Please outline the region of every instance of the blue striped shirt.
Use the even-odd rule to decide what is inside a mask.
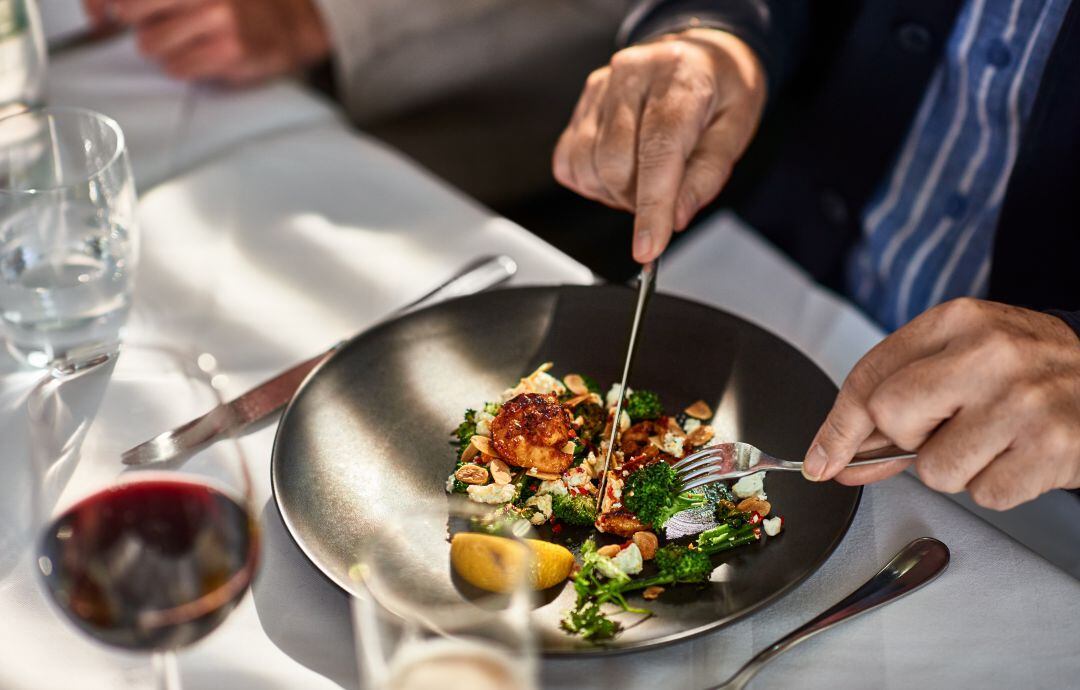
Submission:
[[[849,260],[847,274],[849,295],[885,328],[895,329],[937,303],[959,296],[986,296],[995,229],[1024,124],[1032,107],[1041,76],[1070,0],[968,0],[959,14],[941,62],[932,79],[893,168],[867,206],[862,217],[862,235]]]

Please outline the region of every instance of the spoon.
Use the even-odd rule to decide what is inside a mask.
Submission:
[[[928,537],[921,537],[908,544],[886,564],[877,574],[848,596],[815,618],[759,652],[726,682],[709,690],[741,690],[768,663],[780,654],[811,637],[840,623],[887,604],[915,591],[933,580],[945,570],[951,557],[948,547],[938,540]]]

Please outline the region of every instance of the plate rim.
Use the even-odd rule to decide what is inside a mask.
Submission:
[[[546,650],[538,643],[538,657],[552,659],[615,656],[657,649],[698,638],[756,614],[788,595],[821,569],[848,534],[861,505],[864,487],[857,485],[853,504],[843,526],[829,545],[802,575],[742,611],[724,616],[702,626],[617,647],[599,644],[588,647]],[[278,472],[282,430],[288,417],[316,376],[351,347],[359,339],[396,324],[399,320],[421,314],[445,304],[478,297],[484,292],[452,298],[376,322],[343,341],[307,374],[281,413],[274,435],[270,460],[271,493],[275,507],[289,537],[319,574],[350,597],[356,596],[347,585],[320,563],[302,541],[282,504],[278,484]],[[803,350],[778,334],[743,316],[716,306],[680,295],[658,291],[656,295],[708,309],[737,320],[776,339],[796,352],[823,375],[833,387],[837,388],[831,377]],[[628,286],[606,284],[592,285],[557,284],[512,286],[486,292],[558,292],[568,289],[634,291]]]

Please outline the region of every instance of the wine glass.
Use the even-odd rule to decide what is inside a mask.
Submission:
[[[530,585],[531,552],[524,540],[534,536],[529,523],[518,519],[494,536],[479,524],[496,508],[439,496],[414,500],[407,515],[390,515],[359,545],[357,562],[350,574],[359,584],[360,593],[351,600],[362,687],[368,690],[424,690],[435,687],[445,690],[533,690],[536,686],[536,648],[529,617],[536,597]],[[490,592],[474,586],[462,575],[460,562],[451,558],[451,541],[467,535],[500,541],[493,561],[500,565],[501,592]],[[488,547],[482,543],[475,547],[482,551]]]
[[[144,468],[124,468],[121,452],[222,402],[212,383],[212,355],[197,356],[158,346],[130,346],[113,355],[46,377],[33,391],[28,401],[35,465],[39,471],[38,521],[42,526],[37,562],[44,587],[60,612],[80,630],[108,646],[152,653],[160,687],[174,689],[180,687],[174,651],[197,642],[220,625],[246,594],[256,569],[259,549],[251,482],[242,451],[235,439],[226,438],[195,455]]]

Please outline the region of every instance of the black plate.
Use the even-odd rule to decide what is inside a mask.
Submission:
[[[356,590],[347,573],[365,534],[378,529],[380,520],[405,517],[413,500],[441,495],[455,458],[447,437],[466,409],[496,398],[509,385],[545,361],[554,361],[556,373],[587,372],[605,385],[619,378],[636,293],[624,287],[511,288],[440,304],[386,324],[356,338],[310,377],[283,415],[275,441],[272,464],[274,494],[285,523],[301,549],[321,571],[345,590]],[[719,438],[747,441],[781,457],[800,458],[835,397],[836,387],[809,359],[777,337],[737,317],[697,303],[660,294],[651,301],[630,386],[655,390],[671,410],[703,398],[717,409],[715,424]],[[707,587],[674,589],[649,605],[657,614],[601,648],[571,638],[557,630],[559,617],[572,600],[572,587],[535,613],[545,654],[617,651],[661,645],[723,626],[772,602],[814,572],[837,546],[853,519],[862,490],[831,483],[813,484],[792,473],[773,473],[765,485],[775,512],[786,517],[782,535],[729,553]]]

